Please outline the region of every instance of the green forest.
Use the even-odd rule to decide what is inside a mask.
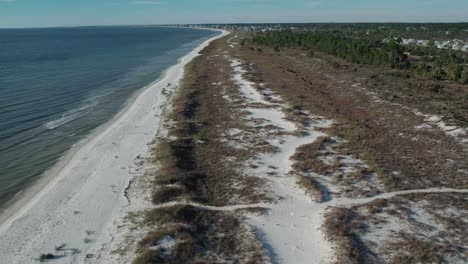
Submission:
[[[410,46],[402,45],[402,39],[392,36],[385,38],[367,34],[363,31],[354,31],[352,35],[350,30],[335,30],[305,31],[277,31],[256,33],[252,40],[256,44],[269,46],[277,50],[283,47],[298,48],[304,48],[312,52],[317,51],[326,53],[340,57],[352,63],[382,66],[405,70],[410,70],[415,74],[438,80],[449,80],[458,82],[464,84],[468,83],[468,57],[467,52],[436,48],[432,40],[427,46]]]

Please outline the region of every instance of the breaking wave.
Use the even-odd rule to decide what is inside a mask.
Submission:
[[[79,118],[89,113],[96,107],[97,103],[98,102],[91,102],[93,103],[86,104],[74,109],[70,110],[66,112],[60,117],[50,121],[44,124],[44,127],[50,130],[55,129],[66,124]]]

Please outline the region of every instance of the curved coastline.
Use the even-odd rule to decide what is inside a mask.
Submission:
[[[31,213],[36,205],[41,199],[52,191],[63,180],[70,178],[69,173],[80,160],[76,159],[87,155],[83,155],[91,150],[116,127],[120,125],[133,113],[137,110],[144,97],[152,90],[161,90],[169,83],[176,85],[180,80],[184,72],[184,66],[194,58],[199,55],[199,52],[211,42],[228,34],[225,30],[209,29],[221,33],[206,40],[187,54],[178,59],[177,63],[171,66],[164,71],[157,80],[145,87],[138,89],[128,100],[120,111],[111,119],[97,128],[66,152],[62,158],[54,165],[49,169],[36,181],[29,187],[13,198],[17,199],[5,209],[0,216],[0,234],[6,233],[15,222]],[[150,143],[145,140],[144,144]],[[130,174],[129,180],[132,178]]]

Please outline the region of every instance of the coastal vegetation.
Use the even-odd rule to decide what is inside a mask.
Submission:
[[[460,168],[466,168],[466,154],[457,142],[458,137],[453,131],[459,131],[461,140],[466,126],[467,86],[446,77],[439,79],[418,73],[415,50],[431,50],[422,46],[408,46],[396,38],[392,38],[394,43],[383,42],[384,37],[375,36],[346,38],[337,33],[294,29],[284,31],[267,31],[245,34],[245,42],[241,44],[242,55],[252,66],[253,79],[263,83],[283,98],[292,106],[306,113],[319,114],[337,122],[330,128],[323,131],[328,133],[311,144],[300,146],[292,158],[294,162],[293,168],[302,176],[298,184],[322,204],[345,197],[378,197],[380,193],[402,190],[423,189],[434,186],[458,188],[467,184],[466,175]],[[456,221],[464,210],[457,203],[466,204],[466,195],[436,194],[400,195],[390,199],[379,199],[360,205],[330,207],[326,212],[322,227],[328,238],[335,243],[336,263],[455,263],[462,258],[464,253],[460,246],[465,239],[458,235],[457,231],[466,227],[466,221]],[[370,38],[375,38],[375,43],[398,55],[404,56],[409,65],[392,65],[369,60],[366,53],[347,54],[344,50],[366,43]],[[433,48],[435,54],[454,53],[466,56],[462,51]],[[445,208],[449,208],[454,214],[441,213]],[[448,155],[457,161],[446,163]],[[264,49],[262,53],[256,52],[258,48]],[[448,132],[446,137],[442,134],[444,130]],[[426,90],[418,84],[425,84]]]
[[[369,31],[359,30],[351,32],[348,28],[342,29],[338,27],[334,29],[306,31],[296,31],[290,30],[282,31],[262,32],[256,33],[252,40],[255,44],[266,45],[271,47],[278,51],[283,47],[294,48],[302,48],[311,51],[318,51],[337,56],[353,63],[388,67],[396,69],[409,70],[412,75],[425,77],[437,80],[446,80],[455,81],[464,84],[468,83],[468,53],[464,51],[436,47],[434,40],[426,41],[424,45],[404,45],[402,39],[399,34],[395,33],[385,36],[381,34],[369,34]]]
[[[264,256],[261,246],[249,229],[241,220],[239,212],[246,209],[236,207],[238,203],[252,204],[263,195],[254,191],[259,181],[241,175],[227,164],[223,154],[229,152],[228,147],[220,143],[215,139],[225,125],[223,122],[229,113],[226,109],[220,108],[224,99],[220,96],[213,97],[214,92],[221,92],[213,83],[219,82],[219,73],[215,71],[208,56],[200,56],[186,66],[186,73],[177,92],[171,100],[173,106],[167,116],[167,136],[161,136],[154,147],[149,163],[158,164],[158,170],[147,174],[151,179],[151,202],[155,207],[143,213],[142,224],[149,230],[143,238],[138,241],[137,255],[132,264],[155,263],[219,263],[221,259],[226,262],[255,263],[263,263]],[[205,75],[206,71],[217,73],[209,76]],[[216,49],[211,49],[201,53],[212,52]],[[244,188],[236,188],[237,184],[244,186]],[[257,208],[248,208],[254,212]]]
[[[159,106],[163,110],[155,116],[161,123],[150,146],[149,156],[136,155],[137,175],[123,192],[132,209],[122,222],[117,222],[116,246],[108,249],[113,259],[102,263],[268,263],[285,261],[292,263],[453,263],[463,259],[466,240],[462,235],[467,223],[463,221],[466,208],[466,191],[455,189],[467,185],[466,154],[461,144],[466,120],[466,86],[445,72],[441,78],[435,78],[430,71],[418,72],[417,66],[423,62],[433,65],[435,56],[440,51],[463,55],[462,51],[406,45],[400,38],[360,37],[329,31],[288,30],[275,32],[256,32],[253,41],[251,33],[235,32],[229,37],[214,42],[185,67],[183,79],[173,87],[169,84],[161,90],[167,104]],[[105,253],[86,250],[86,245],[96,244],[95,231],[85,230],[85,262],[105,260]],[[37,257],[36,261],[49,262],[72,255],[64,244]],[[430,89],[418,89],[419,82],[425,82]],[[374,47],[367,43],[372,38]]]

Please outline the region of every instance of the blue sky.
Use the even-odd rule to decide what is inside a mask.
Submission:
[[[468,0],[0,0],[0,27],[34,27],[57,26],[94,25],[115,25],[183,23],[218,23],[257,22],[468,22]]]

